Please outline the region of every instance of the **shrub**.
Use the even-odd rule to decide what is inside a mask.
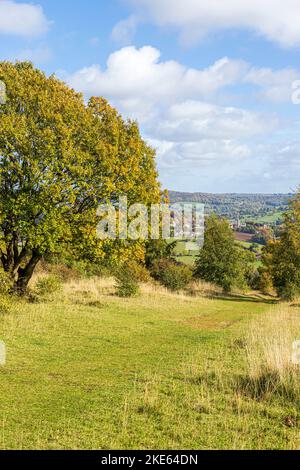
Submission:
[[[278,293],[281,298],[282,299],[286,301],[292,301],[299,297],[300,295],[300,287],[295,284],[291,282],[280,288],[277,288]]]
[[[139,286],[137,280],[133,277],[131,272],[130,271],[127,267],[124,266],[120,269],[119,269],[115,276],[117,284],[117,288],[116,293],[119,297],[132,297],[136,296],[139,292]]]
[[[110,277],[112,274],[112,268],[107,261],[93,262],[87,259],[76,259],[68,253],[64,255],[47,255],[39,266],[42,271],[59,276],[64,282],[75,280],[82,278],[90,278],[95,276],[100,277]]]
[[[56,276],[63,282],[69,282],[71,281],[80,279],[80,273],[75,269],[73,269],[65,265],[61,264],[56,264],[58,265],[51,266],[50,273],[52,275]]]
[[[3,294],[3,295],[8,294],[11,290],[13,286],[13,283],[11,279],[8,274],[1,269],[0,270],[0,295]]]
[[[260,290],[260,274],[258,270],[253,270],[253,271],[247,278],[247,283],[251,289],[256,290]]]
[[[157,240],[150,240],[146,242],[146,246],[145,261],[147,268],[151,268],[157,260],[163,259],[167,259],[169,260],[173,258],[175,248],[177,244],[177,240],[171,243],[163,239],[159,239]]]
[[[141,264],[135,261],[131,261],[131,262],[126,263],[126,269],[131,275],[134,279],[134,280],[138,282],[147,283],[151,281],[151,277],[149,272],[144,265]]]
[[[10,313],[12,306],[12,301],[10,296],[6,295],[0,295],[0,315],[6,315],[9,313]]]
[[[190,282],[192,278],[192,271],[188,266],[180,264],[170,260],[165,259],[157,261],[153,264],[152,273],[153,277],[161,282],[161,284],[170,290],[175,291],[181,290],[187,287]]]
[[[55,276],[61,280],[61,282],[69,282],[73,280],[77,280],[81,278],[80,272],[74,267],[70,266],[63,261],[62,259],[61,263],[58,259],[54,261],[52,259],[51,262],[46,261],[42,261],[38,269],[38,272],[49,275]]]
[[[13,287],[13,282],[9,275],[1,269],[0,270],[0,315],[4,315],[10,313],[12,306],[12,300],[10,294]]]
[[[54,275],[49,275],[49,276],[41,278],[37,281],[33,294],[35,298],[35,300],[37,300],[45,298],[49,298],[60,292],[62,289],[62,285],[61,281],[58,276]]]
[[[268,295],[273,293],[274,287],[273,289],[272,279],[270,275],[267,271],[263,270],[261,271],[259,271],[259,275],[258,290],[260,290],[263,294]]]
[[[271,278],[267,271],[266,272],[263,268],[259,267],[258,269],[253,270],[253,272],[247,278],[247,283],[251,289],[256,290],[261,292],[265,295],[270,295],[274,293],[274,291]]]
[[[67,262],[67,267],[75,273],[77,273],[77,278],[83,277],[90,278],[95,276],[100,277],[109,277],[112,275],[112,271],[111,267],[107,266],[106,264],[98,263],[93,263],[87,260],[71,260]]]

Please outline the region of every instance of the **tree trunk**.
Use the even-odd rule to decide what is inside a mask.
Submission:
[[[26,292],[29,282],[38,263],[41,259],[42,257],[37,251],[33,251],[32,256],[30,260],[27,265],[23,268],[19,267],[18,272],[18,278],[15,284],[15,287],[17,291],[20,295],[24,295]]]

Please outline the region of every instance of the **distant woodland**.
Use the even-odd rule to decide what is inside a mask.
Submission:
[[[230,220],[236,219],[247,220],[247,219],[254,220],[274,216],[274,221],[279,220],[281,215],[288,208],[288,203],[293,194],[222,194],[196,193],[190,193],[173,191],[169,191],[169,195],[171,203],[182,202],[195,202],[205,204],[206,213],[209,214],[213,212]]]

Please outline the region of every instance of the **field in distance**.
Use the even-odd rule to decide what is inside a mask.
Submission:
[[[174,191],[169,191],[169,195],[171,203],[182,202],[195,202],[205,204],[205,210],[207,214],[213,212],[230,220],[252,221],[258,223],[275,223],[281,220],[283,212],[288,208],[288,203],[293,194],[220,194],[198,193],[186,193]]]

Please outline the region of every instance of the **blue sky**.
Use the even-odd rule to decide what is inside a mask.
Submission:
[[[188,191],[221,192],[286,192],[296,189],[300,182],[300,107],[292,102],[292,84],[300,78],[300,1],[286,0],[282,9],[282,0],[213,0],[209,2],[200,0],[60,0],[0,0],[0,60],[30,60],[47,73],[54,73],[88,97],[92,95],[104,95],[124,115],[138,120],[144,137],[157,149],[157,162],[162,183],[169,189]]]

